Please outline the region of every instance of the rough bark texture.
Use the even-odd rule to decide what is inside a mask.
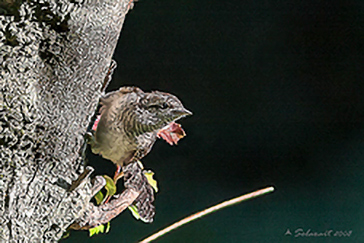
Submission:
[[[84,134],[97,105],[101,87],[108,69],[122,26],[126,13],[129,9],[130,0],[7,0],[0,4],[1,11],[0,20],[0,160],[0,242],[51,242],[58,241],[64,232],[74,221],[83,217],[90,206],[90,200],[94,192],[88,175],[75,190],[68,192],[67,187],[85,170],[80,152],[84,142]]]

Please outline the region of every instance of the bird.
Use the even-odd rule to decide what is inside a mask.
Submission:
[[[92,128],[93,132],[92,139],[88,142],[91,146],[91,150],[94,154],[98,154],[116,164],[117,168],[114,177],[114,183],[122,176],[122,167],[134,161],[138,161],[149,153],[157,138],[162,138],[172,145],[177,144],[178,140],[185,136],[185,133],[181,126],[174,121],[186,116],[192,115],[192,113],[184,107],[181,101],[174,95],[160,91],[144,92],[140,88],[132,86],[122,87],[118,90],[108,93],[100,99],[100,114],[96,120]]]

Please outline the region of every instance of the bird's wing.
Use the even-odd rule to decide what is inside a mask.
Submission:
[[[125,95],[131,93],[144,93],[140,88],[136,87],[129,86],[127,87],[121,87],[119,90],[110,92],[100,98],[100,104],[103,105],[108,105],[115,101],[120,99]]]
[[[118,91],[113,91],[108,93],[100,98],[100,104],[103,105],[109,105],[115,100],[119,97],[121,97],[121,94],[119,93],[119,89]]]

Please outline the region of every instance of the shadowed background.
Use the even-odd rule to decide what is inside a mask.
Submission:
[[[194,115],[180,122],[188,135],[175,148],[162,141],[158,141],[149,155],[143,159],[144,166],[153,170],[160,186],[155,203],[157,212],[153,224],[146,224],[136,221],[127,210],[111,222],[111,231],[107,234],[88,238],[87,232],[73,232],[65,242],[135,242],[185,216],[232,197],[271,185],[277,189],[274,193],[221,211],[183,227],[162,238],[158,242],[312,242],[364,242],[363,188],[364,178],[364,96],[363,71],[364,2],[357,0],[339,4],[331,1],[242,1],[143,0],[135,4],[135,8],[128,14],[114,58],[119,64],[107,91],[115,90],[124,85],[135,85],[146,91],[159,90],[176,94]],[[299,228],[319,232],[330,230],[354,231],[350,237],[334,237],[320,238],[294,237],[294,231]],[[90,164],[96,168],[96,174],[113,174],[116,168],[112,163],[90,154]],[[293,236],[284,236],[288,228]]]

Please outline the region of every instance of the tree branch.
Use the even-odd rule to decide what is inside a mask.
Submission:
[[[268,187],[263,189],[252,192],[229,200],[216,205],[199,212],[185,218],[173,224],[142,240],[140,243],[147,243],[155,240],[170,232],[171,231],[176,229],[182,226],[195,220],[222,209],[229,206],[258,197],[274,191],[274,187]]]

